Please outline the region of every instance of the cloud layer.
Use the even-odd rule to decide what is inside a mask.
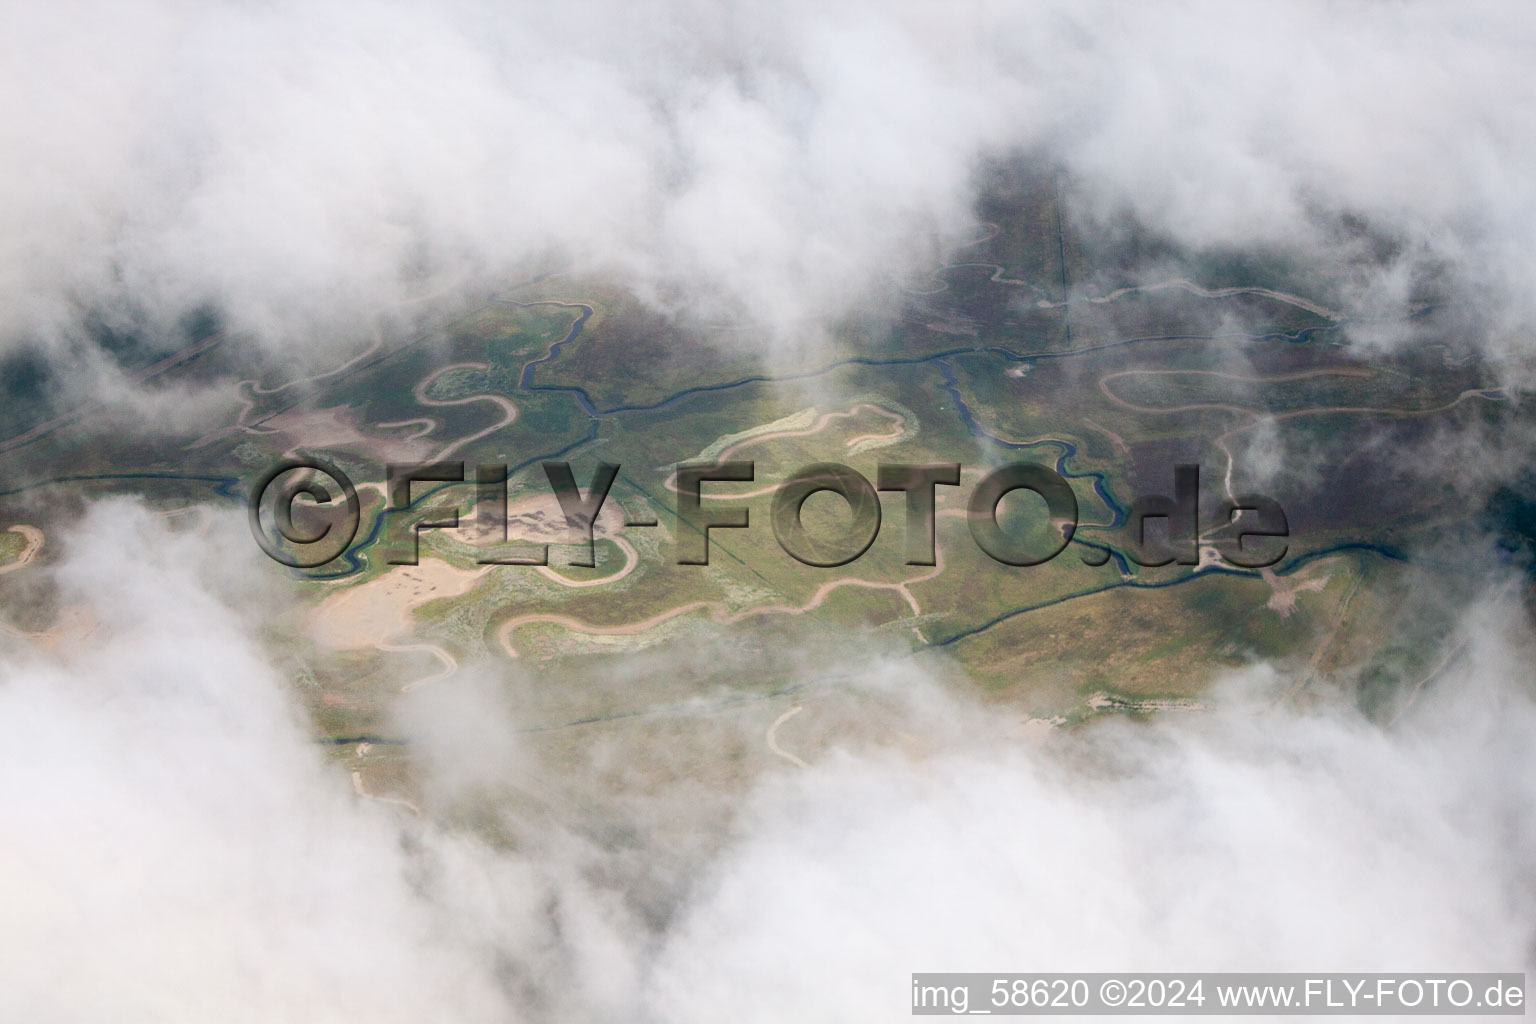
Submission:
[[[632,752],[597,746],[575,773],[521,744],[503,666],[468,669],[399,708],[422,781],[422,815],[359,796],[315,746],[293,685],[251,609],[284,608],[238,517],[203,509],[176,526],[130,502],[105,502],[66,531],[62,562],[25,571],[95,628],[50,651],[0,637],[0,1018],[24,1020],[797,1020],[904,1019],[907,972],[949,969],[1513,969],[1536,967],[1535,706],[1524,678],[1532,641],[1523,612],[1490,600],[1467,616],[1468,654],[1390,729],[1334,705],[1298,712],[1273,700],[1283,681],[1262,665],[1225,682],[1210,713],[1041,734],[978,706],[904,660],[861,665],[846,688],[816,692],[795,726],[858,721],[832,744],[748,769],[742,795],[662,784],[611,820],[540,777],[605,786]],[[389,319],[557,268],[618,285],[663,309],[751,324],[788,346],[813,340],[851,310],[881,308],[974,228],[975,202],[1000,164],[1026,162],[1056,178],[1077,230],[1109,239],[1133,224],[1182,250],[1272,255],[1357,315],[1356,339],[1392,345],[1408,305],[1439,302],[1453,340],[1518,365],[1530,359],[1536,248],[1535,23],[1520,5],[1162,4],[658,4],[339,3],[143,3],[131,9],[85,0],[75,5],[10,5],[0,44],[0,279],[0,353],[28,343],[79,355],[94,321],[162,333],[204,307],[280,361],[306,359]],[[464,823],[466,807],[493,821],[498,842]],[[630,671],[679,674],[661,654]],[[1278,436],[1259,445],[1279,466]]]
[[[158,0],[129,9],[102,3],[16,7],[8,13],[0,85],[0,139],[12,159],[0,179],[0,330],[9,340],[71,337],[87,312],[163,326],[205,304],[269,345],[315,344],[425,295],[468,291],[560,265],[607,277],[664,306],[745,319],[785,337],[810,333],[929,263],[932,235],[964,236],[985,161],[1025,156],[1060,168],[1083,223],[1131,216],[1185,246],[1281,247],[1369,312],[1395,312],[1431,272],[1468,303],[1464,323],[1502,351],[1526,349],[1536,204],[1528,168],[1536,154],[1536,86],[1527,72],[1536,30],[1519,4],[1344,6],[1302,2],[1250,12],[1215,4],[840,4],[711,5],[677,0],[643,10],[596,0],[560,5],[389,2],[361,11],[343,2],[246,4]]]
[[[1338,707],[1302,713],[1272,704],[1278,681],[1261,668],[1226,683],[1211,714],[1042,735],[958,698],[905,663],[877,663],[853,687],[809,697],[805,719],[853,714],[874,728],[847,732],[806,769],[766,770],[739,803],[699,801],[688,785],[655,793],[616,831],[574,812],[533,813],[488,791],[484,755],[500,777],[522,756],[507,748],[516,723],[492,686],[451,679],[421,724],[424,733],[485,737],[491,721],[506,729],[505,742],[420,743],[417,752],[430,779],[424,817],[350,793],[343,771],[323,765],[282,677],[251,639],[252,566],[213,555],[241,527],[234,516],[210,515],[177,530],[129,502],[98,505],[67,541],[71,553],[53,573],[62,602],[88,606],[97,628],[54,654],[9,654],[0,702],[0,892],[0,1011],[39,1023],[110,1016],[115,1020],[422,1020],[904,1020],[906,972],[1002,966],[1022,970],[1529,969],[1533,964],[1536,771],[1531,694],[1509,684],[1528,639],[1515,611],[1489,604],[1472,619],[1469,659],[1387,732]],[[460,788],[534,840],[495,847],[438,818]],[[658,913],[637,912],[662,867],[694,879]],[[723,829],[725,840],[684,856],[666,835]]]

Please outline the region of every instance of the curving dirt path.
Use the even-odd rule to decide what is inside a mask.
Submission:
[[[1312,415],[1341,414],[1380,415],[1395,418],[1404,418],[1437,414],[1454,408],[1471,398],[1480,398],[1489,401],[1506,401],[1508,396],[1502,387],[1487,389],[1467,389],[1451,401],[1440,406],[1417,410],[1405,410],[1365,407],[1319,407],[1274,414],[1254,414],[1253,420],[1224,433],[1216,438],[1214,443],[1225,454],[1227,463],[1224,475],[1224,488],[1230,500],[1237,500],[1233,490],[1234,457],[1228,443],[1229,439],[1254,428],[1266,420],[1276,421]]]
[[[400,692],[408,693],[426,684],[443,680],[455,674],[459,666],[457,660],[447,651],[438,645],[425,643],[415,643],[398,645],[380,642],[373,645],[380,652],[401,653],[415,651],[427,651],[440,661],[443,667],[440,671],[405,684],[401,686]]]
[[[405,441],[422,439],[441,425],[439,421],[430,417],[419,417],[403,420],[386,422],[375,424],[380,429],[395,429],[410,426],[419,427],[414,433],[404,435],[400,438]]]
[[[376,322],[372,328],[372,342],[361,352],[331,369],[312,375],[298,378],[270,387],[263,387],[256,379],[244,379],[236,383],[236,400],[242,405],[234,424],[205,436],[187,445],[189,449],[199,447],[232,433],[242,431],[259,434],[274,433],[248,423],[247,419],[256,404],[256,397],[276,394],[288,389],[341,374],[379,351],[384,343],[383,333]],[[425,303],[450,293],[462,285],[465,275],[460,275],[432,291],[397,302],[397,308],[404,308]],[[201,349],[194,347],[188,354],[194,354]]]
[[[940,285],[934,289],[918,290],[903,287],[903,291],[913,295],[927,295],[938,294],[948,290],[949,284],[939,276],[950,270],[971,267],[993,270],[988,281],[1013,286],[1028,286],[1031,282],[1025,280],[1006,277],[1006,266],[997,263],[976,261],[967,261],[946,264],[934,271],[931,277],[940,281]]]
[[[945,568],[941,547],[936,554],[936,564],[925,573],[897,582],[880,582],[845,576],[822,584],[804,605],[773,604],[756,606],[732,613],[724,602],[704,600],[689,602],[645,619],[614,626],[603,626],[584,622],[571,616],[555,613],[528,613],[510,619],[497,628],[498,642],[509,657],[516,658],[520,656],[511,641],[512,632],[522,626],[537,623],[551,623],[581,634],[597,636],[632,636],[645,632],[675,618],[699,610],[709,610],[711,619],[718,624],[732,624],[753,616],[771,614],[806,614],[823,604],[831,593],[843,587],[853,586],[879,590],[891,590],[900,594],[917,617],[922,614],[919,603],[908,587],[937,576]]]
[[[1098,297],[1073,297],[1066,301],[1047,299],[1037,300],[1036,307],[1042,309],[1064,308],[1074,304],[1108,304],[1134,294],[1170,290],[1182,290],[1203,299],[1219,299],[1242,295],[1252,295],[1275,300],[1298,308],[1337,323],[1346,319],[1346,313],[1328,308],[1302,296],[1257,286],[1244,286],[1209,289],[1183,277],[1151,284],[1123,287]],[[1029,287],[1033,282],[1004,276],[1008,268],[998,263],[970,261],[943,264],[932,272],[929,278],[937,283],[935,287],[923,289],[903,287],[905,293],[922,296],[938,294],[948,290],[950,284],[941,277],[946,271],[967,267],[977,267],[993,270],[990,281],[1004,285]],[[974,246],[989,240],[999,232],[998,225],[988,223],[990,231],[980,238],[957,246],[957,250]]]
[[[1247,294],[1274,299],[1337,322],[1346,318],[1343,313],[1329,309],[1301,296],[1260,287],[1233,287],[1214,289],[1207,289],[1187,279],[1180,278],[1149,285],[1133,286],[1118,289],[1103,296],[1090,298],[1074,298],[1071,302],[1098,304],[1110,303],[1130,294],[1174,289],[1187,291],[1201,298],[1217,299]],[[1037,304],[1037,308],[1057,308],[1070,304],[1062,301],[1041,300]]]
[[[785,750],[777,742],[777,731],[788,720],[804,710],[803,705],[795,705],[778,716],[768,727],[765,733],[765,744],[771,752],[801,768],[808,768],[809,764],[797,756]]]
[[[768,441],[791,437],[801,437],[813,435],[823,430],[835,420],[853,418],[861,411],[869,410],[892,421],[896,427],[892,432],[884,434],[863,434],[848,440],[844,445],[849,448],[862,441],[900,438],[905,432],[905,416],[873,403],[858,403],[845,411],[823,413],[811,426],[801,429],[788,429],[766,433],[745,439],[729,446],[715,456],[716,462],[724,462],[746,448]],[[731,492],[727,496],[733,499],[747,499],[773,493],[779,485],[773,485],[746,492]],[[675,470],[663,482],[663,488],[674,493],[678,493]]]
[[[409,800],[395,797],[375,795],[368,792],[365,787],[361,771],[353,769],[351,776],[354,792],[360,798],[403,807],[418,817],[422,816],[421,810],[415,803]]]
[[[308,376],[296,378],[270,387],[263,387],[257,379],[243,379],[235,383],[235,398],[240,408],[233,423],[210,432],[186,444],[184,449],[191,450],[203,447],[224,437],[242,432],[263,435],[282,433],[281,430],[266,428],[249,422],[249,418],[258,403],[258,397],[272,395],[296,387],[340,374],[377,352],[383,346],[383,336],[376,324],[372,331],[373,340],[361,352],[332,369]]]
[[[940,276],[947,270],[969,266],[979,266],[993,269],[992,281],[1013,285],[1028,285],[1026,281],[1001,277],[1007,268],[999,264],[979,262],[965,262],[963,263],[948,263],[937,266],[929,275],[929,280],[936,282],[938,286],[928,289],[918,289],[901,285],[901,290],[908,294],[921,296],[939,294],[949,289],[949,284]],[[996,237],[1001,231],[1001,226],[993,221],[982,222],[983,233],[978,237],[955,245],[950,251],[957,252],[980,245]]]
[[[558,573],[550,566],[536,566],[538,573],[544,577],[560,585],[572,588],[587,588],[616,582],[630,575],[639,564],[639,555],[635,548],[627,541],[619,537],[598,538],[611,540],[618,546],[625,556],[625,563],[617,572],[604,577],[587,580],[573,580]]]
[[[1370,376],[1376,372],[1367,369],[1342,367],[1317,369],[1267,377],[1253,377],[1206,370],[1161,370],[1143,369],[1120,371],[1105,375],[1098,380],[1099,391],[1114,404],[1140,414],[1171,414],[1195,411],[1222,411],[1250,417],[1249,421],[1219,435],[1212,441],[1226,456],[1224,488],[1229,499],[1235,500],[1233,489],[1234,458],[1228,443],[1231,438],[1254,428],[1265,421],[1276,422],[1307,416],[1339,414],[1368,415],[1404,418],[1437,414],[1455,408],[1467,400],[1477,398],[1489,401],[1506,401],[1509,397],[1503,387],[1465,389],[1455,398],[1441,405],[1422,409],[1402,409],[1360,406],[1321,406],[1277,412],[1267,412],[1228,403],[1197,403],[1167,407],[1142,406],[1117,396],[1108,385],[1109,380],[1136,375],[1204,375],[1256,383],[1272,383],[1327,375]]]
[[[429,461],[445,460],[452,452],[463,446],[488,435],[514,422],[517,415],[517,408],[513,402],[504,396],[485,393],[444,400],[430,398],[426,392],[435,381],[444,374],[455,369],[469,369],[486,370],[490,368],[490,363],[472,361],[449,364],[439,368],[421,380],[412,392],[416,400],[423,405],[435,407],[446,407],[481,402],[488,402],[499,406],[505,412],[502,420],[482,430],[451,442]],[[397,421],[397,425],[414,421]]]
[[[1136,369],[1113,372],[1100,377],[1098,383],[1099,390],[1111,401],[1120,406],[1141,413],[1171,413],[1208,410],[1215,410],[1260,415],[1280,415],[1263,413],[1250,407],[1224,403],[1192,403],[1180,406],[1145,406],[1134,403],[1115,394],[1109,385],[1110,380],[1138,376],[1206,376],[1248,383],[1277,383],[1328,376],[1370,377],[1375,375],[1375,371],[1362,368],[1323,368],[1265,377],[1235,374],[1222,371],[1186,369]]]
[[[371,343],[358,354],[329,370],[308,376],[296,378],[279,385],[264,387],[256,379],[243,379],[236,384],[237,395],[243,406],[237,425],[250,429],[244,420],[256,403],[254,398],[280,393],[285,390],[332,377],[342,373],[376,353],[383,345],[383,333],[375,326],[373,330]],[[248,392],[252,397],[248,399],[244,396]]]

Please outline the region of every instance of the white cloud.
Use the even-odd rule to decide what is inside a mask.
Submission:
[[[667,304],[744,315],[790,339],[851,308],[922,262],[928,229],[964,231],[979,159],[1022,150],[1064,165],[1085,210],[1126,210],[1188,245],[1287,246],[1328,271],[1359,246],[1337,234],[1338,216],[1350,212],[1398,240],[1404,260],[1445,260],[1500,345],[1524,346],[1536,205],[1529,177],[1536,102],[1527,66],[1536,31],[1519,4],[1279,5],[1259,11],[1205,3],[1049,5],[704,5],[679,0],[643,11],[596,1],[563,5],[393,2],[360,11],[336,2],[257,6],[157,0],[128,10],[100,3],[15,7],[7,15],[0,137],[15,158],[0,175],[0,330],[12,338],[75,330],[82,306],[165,318],[203,301],[223,306],[234,325],[279,346],[354,330],[362,318],[436,289],[503,283],[516,269],[561,256]]]
[[[401,710],[423,738],[414,752],[434,787],[425,820],[351,795],[343,769],[322,763],[285,682],[252,639],[251,609],[281,604],[230,540],[244,529],[236,516],[213,515],[177,532],[129,502],[99,504],[70,536],[56,577],[64,601],[89,604],[98,628],[55,654],[9,652],[0,696],[0,886],[0,1012],[25,1021],[310,1019],[603,1020],[622,1014],[669,1020],[892,1020],[905,1017],[905,975],[912,970],[1505,970],[1531,967],[1536,830],[1525,818],[1536,794],[1532,696],[1517,683],[1527,638],[1518,610],[1487,604],[1469,616],[1469,657],[1391,731],[1335,706],[1302,713],[1271,702],[1280,680],[1261,667],[1227,683],[1213,712],[1029,737],[997,712],[951,696],[908,665],[876,663],[852,691],[808,691],[798,730],[819,716],[856,715],[864,724],[802,772],[779,764],[724,821],[729,838],[682,867],[696,882],[659,916],[636,916],[663,859],[684,856],[665,836],[716,830],[722,801],[699,801],[687,782],[631,806],[620,843],[598,840],[590,806],[572,813],[581,831],[545,809],[525,824],[532,841],[498,851],[431,818],[460,788],[519,828],[517,802],[500,803],[495,781],[533,756],[510,741],[483,743],[490,768],[461,772],[478,747],[450,742],[456,717],[480,730],[516,724],[487,679]]]

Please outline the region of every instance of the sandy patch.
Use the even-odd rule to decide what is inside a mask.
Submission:
[[[1271,595],[1264,606],[1279,615],[1282,619],[1287,618],[1294,612],[1298,595],[1304,592],[1321,592],[1327,586],[1332,574],[1313,575],[1311,566],[1287,577],[1279,577],[1269,568],[1260,569],[1260,576],[1271,589]]]
[[[43,545],[45,538],[42,530],[34,526],[23,524],[17,524],[8,528],[8,532],[13,532],[22,535],[26,543],[24,548],[15,560],[0,567],[0,574],[8,573],[22,568],[29,564]]]
[[[410,614],[415,608],[438,598],[461,596],[469,591],[478,579],[495,566],[487,566],[472,570],[459,568],[439,559],[423,557],[417,566],[399,566],[373,580],[330,595],[314,609],[309,624],[311,636],[323,647],[336,650],[348,650],[381,645],[411,628]]]

